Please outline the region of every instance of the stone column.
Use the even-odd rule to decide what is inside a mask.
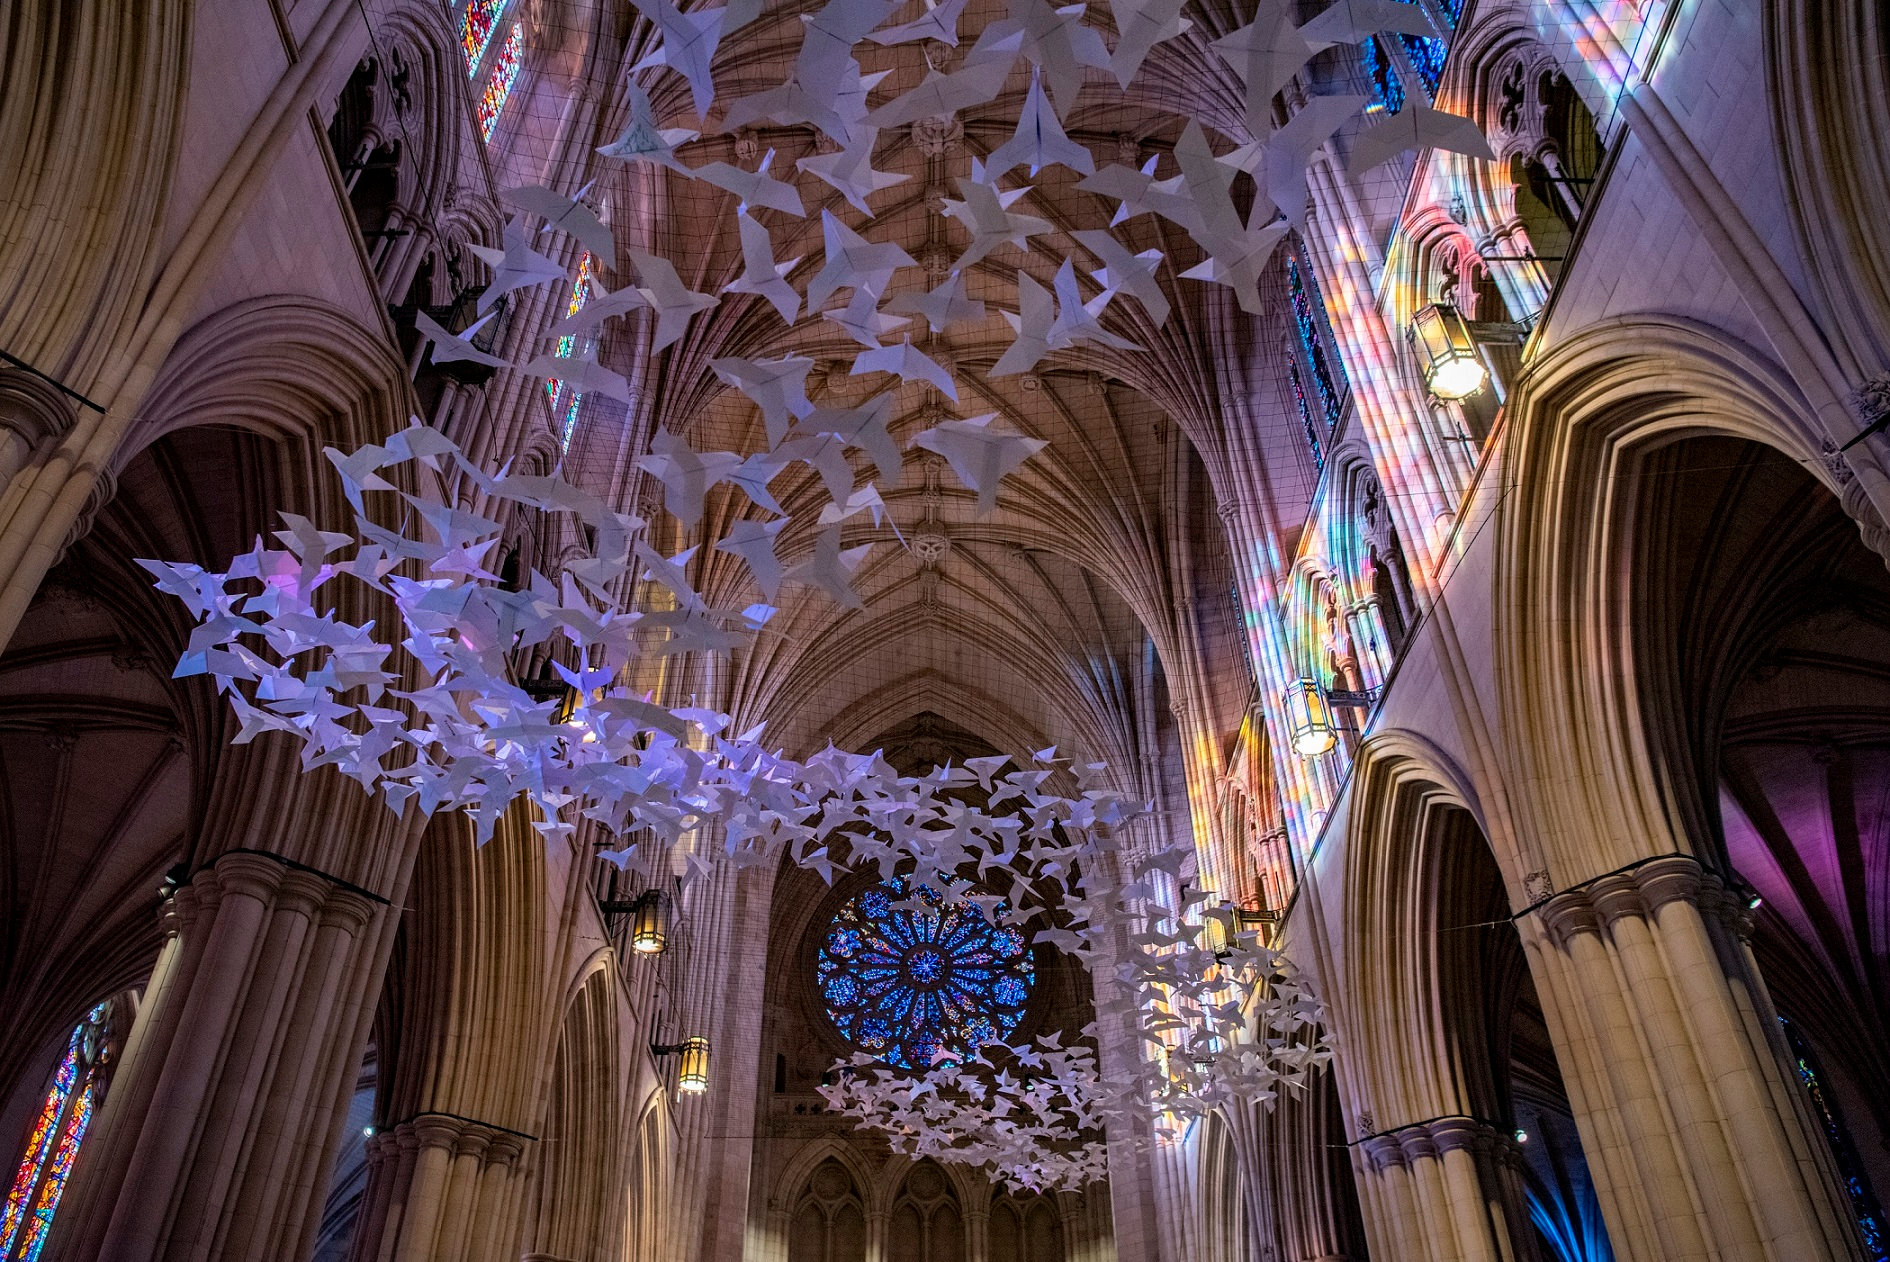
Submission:
[[[312,1240],[372,1009],[366,1000],[378,986],[395,920],[387,900],[269,854],[233,849],[199,872],[167,910],[177,937],[164,953],[136,1030],[49,1243],[51,1259],[276,1258],[301,1256]]]
[[[1746,913],[1694,859],[1669,855],[1593,880],[1557,896],[1519,926],[1532,960],[1611,1240],[1621,1262],[1673,1262],[1710,1258],[1718,1262],[1801,1262],[1862,1256],[1843,1202],[1795,1096],[1780,1053],[1775,1016],[1742,944]]]
[[[34,374],[0,365],[0,498],[17,474],[36,458],[39,453],[71,428],[77,404],[50,382]]]
[[[989,1262],[989,1212],[982,1210],[977,1211],[967,1210],[963,1215],[965,1234],[966,1262]]]
[[[369,1183],[349,1255],[350,1262],[405,1262],[413,1260],[464,1262],[498,1262],[515,1256],[522,1188],[528,1183],[518,1164],[530,1138],[471,1119],[429,1113],[401,1123],[371,1140]]]
[[[1464,1116],[1421,1122],[1368,1138],[1360,1146],[1359,1183],[1374,1253],[1421,1262],[1538,1262],[1534,1239],[1528,1228],[1517,1154],[1512,1143],[1487,1124]]]

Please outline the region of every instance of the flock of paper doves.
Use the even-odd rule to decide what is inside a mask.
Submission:
[[[1107,1174],[1101,1127],[1121,1118],[1147,1140],[1234,1101],[1264,1104],[1328,1059],[1317,1002],[1288,962],[1187,882],[1193,843],[1130,840],[1143,805],[1106,786],[1107,768],[1039,752],[1022,768],[999,756],[902,776],[881,757],[831,749],[797,761],[710,709],[664,705],[622,683],[642,656],[737,648],[773,617],[772,603],[715,609],[686,578],[695,549],[665,557],[648,544],[643,522],[560,478],[481,470],[441,433],[417,423],[382,444],[330,455],[356,514],[354,533],[326,531],[298,515],[219,574],[188,564],[142,561],[197,620],[177,674],[212,676],[241,721],[238,743],[275,731],[302,742],[305,769],[331,765],[398,810],[467,810],[482,841],[521,796],[548,840],[572,835],[580,818],[623,844],[604,855],[654,881],[706,871],[712,844],[738,867],[793,862],[824,877],[876,868],[969,904],[1082,961],[1096,979],[1097,1021],[1081,1032],[1092,1043],[1117,1030],[1142,1050],[1112,1077],[1093,1047],[1052,1036],[950,1051],[918,1073],[857,1056],[836,1066],[828,1101],[909,1153],[978,1164],[1023,1187],[1077,1186]],[[872,196],[906,177],[872,169],[877,133],[992,101],[1021,57],[1032,74],[1013,137],[971,168],[943,209],[972,239],[942,284],[887,297],[891,280],[913,257],[823,212],[824,263],[800,294],[755,212],[803,215],[798,189],[767,170],[682,163],[675,150],[697,133],[658,127],[646,93],[632,82],[630,122],[604,156],[662,166],[734,193],[745,272],[726,292],[759,296],[792,325],[805,306],[841,326],[862,345],[852,370],[927,382],[955,401],[953,372],[893,333],[920,318],[935,332],[985,315],[964,289],[964,270],[1002,244],[1025,248],[1052,225],[1015,207],[1032,192],[1011,174],[1061,163],[1086,177],[1076,186],[1119,202],[1114,222],[1152,212],[1184,229],[1207,257],[1181,275],[1228,286],[1252,312],[1263,266],[1290,227],[1303,225],[1311,156],[1366,103],[1361,96],[1316,96],[1275,130],[1269,102],[1319,49],[1388,32],[1435,35],[1423,10],[1397,0],[1341,0],[1303,26],[1288,19],[1289,0],[1261,0],[1255,21],[1210,45],[1244,81],[1250,140],[1218,158],[1192,120],[1172,150],[1177,174],[1096,163],[1060,124],[1093,66],[1127,88],[1153,47],[1188,30],[1182,0],[1112,0],[1116,48],[1083,21],[1084,5],[1011,0],[1009,17],[986,24],[956,66],[877,106],[853,49],[860,42],[958,44],[965,0],[943,0],[912,21],[886,26],[902,0],[833,0],[810,14],[790,79],[725,110],[724,126],[811,124],[838,146],[797,163],[870,218]],[[760,409],[767,452],[696,452],[677,434],[659,433],[638,465],[664,484],[666,509],[686,527],[698,523],[709,488],[732,483],[776,521],[739,520],[713,547],[742,557],[766,601],[795,581],[857,607],[849,579],[870,546],[841,548],[841,522],[885,507],[874,481],[858,488],[846,452],[857,449],[885,480],[900,475],[891,392],[853,408],[816,407],[805,391],[811,358],[714,359],[712,371]],[[989,373],[1022,373],[1077,341],[1134,349],[1101,324],[1107,304],[1125,295],[1165,322],[1160,251],[1132,252],[1108,231],[1078,231],[1101,293],[1084,301],[1072,259],[1063,259],[1049,291],[1020,270],[1012,341]],[[662,38],[637,71],[665,66],[687,79],[698,115],[709,115],[717,42],[760,12],[759,0],[684,12],[668,0],[635,0]],[[647,309],[659,351],[720,297],[688,291],[667,259],[630,249],[639,283],[604,292],[549,330],[559,337]],[[990,414],[940,422],[910,441],[941,456],[989,512],[1001,481],[1045,444],[992,426]],[[595,545],[557,574],[506,585],[488,568],[506,514],[521,508],[576,517]],[[479,324],[456,333],[419,314],[434,359],[506,364],[471,341],[501,294],[567,278],[515,219],[494,251]],[[1412,101],[1351,139],[1351,169],[1361,172],[1418,145],[1494,157],[1473,123]],[[810,464],[831,494],[811,558],[788,567],[774,553],[786,517],[767,486],[795,460]],[[615,240],[583,196],[538,187],[508,191],[508,202],[614,262]],[[629,402],[629,385],[588,352],[512,366]],[[477,488],[488,516],[398,488],[425,483],[414,462]],[[513,672],[522,653],[554,650],[564,700],[527,690]],[[620,595],[643,582],[666,590],[663,610],[627,608]],[[375,521],[367,494],[405,503],[398,529]],[[1238,215],[1231,188],[1241,170],[1258,185],[1251,212]],[[339,608],[382,615],[349,623]]]

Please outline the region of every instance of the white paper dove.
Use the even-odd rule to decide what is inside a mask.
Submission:
[[[962,483],[978,495],[978,515],[988,515],[995,506],[998,483],[1048,444],[1043,440],[991,428],[994,412],[971,418],[945,421],[915,436],[911,445],[932,451],[946,460]]]
[[[863,352],[854,359],[851,375],[875,372],[895,373],[902,381],[923,381],[931,384],[956,403],[958,397],[956,385],[950,372],[912,345],[909,339],[897,344]]]
[[[1298,28],[1299,33],[1316,52],[1339,43],[1360,43],[1382,31],[1437,39],[1441,34],[1421,7],[1401,0],[1337,0],[1329,7]]]
[[[1014,135],[985,159],[983,182],[992,182],[1018,165],[1026,165],[1033,178],[1046,166],[1058,163],[1087,176],[1095,171],[1094,158],[1085,147],[1069,139],[1044,93],[1040,72],[1034,72]]]
[[[807,292],[809,310],[819,309],[839,288],[865,289],[877,297],[882,294],[894,273],[901,268],[915,266],[915,262],[906,251],[894,242],[870,242],[848,227],[829,211],[823,211],[823,236],[825,251],[823,266],[810,283]]]
[[[889,313],[918,315],[924,318],[933,333],[943,332],[956,325],[979,322],[985,318],[986,308],[983,302],[970,299],[965,295],[963,273],[954,270],[947,279],[931,290],[896,295],[886,302],[884,309]]]
[[[973,177],[960,177],[957,182],[963,200],[942,198],[942,212],[946,218],[957,221],[972,234],[972,241],[952,265],[954,272],[959,272],[984,258],[993,249],[1005,244],[1028,250],[1028,237],[1052,232],[1052,225],[1042,218],[1013,212],[1008,209],[1031,190],[1026,186],[1001,192],[980,176],[996,177],[991,171],[981,169],[974,158]]]
[[[1159,250],[1149,249],[1132,255],[1111,233],[1101,230],[1079,230],[1072,236],[1097,256],[1104,265],[1091,273],[1107,294],[1124,293],[1137,299],[1158,327],[1166,323],[1170,310],[1170,302],[1155,276],[1165,256]]]
[[[1472,120],[1411,102],[1402,110],[1360,133],[1354,138],[1348,168],[1352,174],[1361,174],[1411,149],[1434,148],[1460,153],[1487,161],[1496,161],[1496,155],[1483,133]]]
[[[675,147],[697,138],[699,132],[685,128],[660,129],[655,123],[652,104],[642,88],[632,81],[624,91],[630,107],[630,116],[617,140],[597,148],[596,153],[628,162],[647,162],[688,174],[689,170],[674,153]]]
[[[832,153],[815,155],[797,160],[797,168],[836,188],[858,211],[870,215],[869,200],[874,193],[909,179],[908,175],[874,170],[871,165],[873,145],[878,130],[868,128],[854,144]]]
[[[528,238],[516,219],[507,222],[502,232],[502,250],[474,245],[468,247],[492,268],[492,281],[480,295],[475,309],[482,314],[501,296],[516,290],[564,278],[566,270],[562,264],[531,249]]]
[[[435,364],[458,361],[466,361],[493,367],[508,367],[508,361],[480,349],[471,340],[496,313],[490,313],[481,317],[460,334],[451,333],[422,311],[415,311],[415,328],[432,346],[432,360]]]
[[[926,10],[922,16],[909,22],[871,32],[866,38],[883,47],[929,39],[953,46],[958,44],[957,28],[960,17],[969,0],[945,0],[941,3],[925,0]]]
[[[630,254],[639,274],[638,291],[656,313],[656,327],[652,350],[661,350],[680,339],[693,316],[718,305],[716,296],[691,291],[682,285],[673,265],[666,259],[633,249]]]
[[[810,559],[786,570],[783,581],[799,583],[819,588],[839,604],[850,609],[864,608],[864,602],[851,586],[851,578],[874,545],[868,544],[846,549],[840,548],[841,528],[838,524],[824,527],[816,536],[813,555]]]
[[[804,215],[804,211],[798,189],[766,174],[776,152],[770,147],[764,154],[756,171],[752,173],[723,162],[712,162],[690,169],[693,177],[736,194],[743,209],[758,207],[777,210],[797,217]]]
[[[581,200],[592,186],[588,184],[574,197],[567,197],[543,186],[531,185],[501,191],[499,200],[518,209],[545,217],[547,228],[556,228],[577,239],[596,255],[608,261],[615,256],[615,243],[611,233],[592,209]]]
[[[806,394],[805,379],[814,365],[811,358],[788,356],[778,360],[754,360],[737,357],[723,357],[711,361],[711,369],[720,380],[747,396],[762,412],[770,447],[778,446],[794,420],[809,415],[814,409]]]
[[[721,37],[726,10],[721,8],[683,12],[670,0],[632,0],[633,4],[657,27],[663,37],[660,46],[632,68],[632,73],[660,65],[667,66],[684,76],[689,83],[698,118],[707,118],[714,98],[712,62]]]
[[[768,230],[744,212],[738,212],[738,223],[744,263],[743,275],[725,287],[725,292],[754,294],[764,298],[775,307],[785,324],[792,325],[798,315],[801,299],[799,294],[786,277],[800,261],[798,257],[779,264],[773,259],[771,239]]]

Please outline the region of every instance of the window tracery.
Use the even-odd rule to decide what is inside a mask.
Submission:
[[[1013,926],[990,924],[974,902],[948,902],[938,892],[895,879],[868,888],[844,905],[833,920],[817,958],[817,982],[829,1016],[848,1041],[896,1066],[922,1067],[948,1056],[962,1055],[1010,1033],[1021,1019],[1036,976],[1026,937]]]

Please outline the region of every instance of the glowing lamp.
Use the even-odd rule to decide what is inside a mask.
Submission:
[[[694,1035],[677,1044],[650,1044],[650,1052],[657,1057],[680,1054],[677,1090],[682,1093],[700,1094],[708,1090],[710,1041],[705,1035]]]
[[[709,1083],[709,1066],[710,1042],[706,1036],[698,1035],[685,1039],[681,1046],[681,1059],[678,1081],[678,1090],[683,1093],[698,1094],[707,1091]]]
[[[1310,679],[1300,679],[1289,686],[1284,697],[1286,715],[1292,746],[1302,758],[1311,759],[1332,750],[1336,742],[1336,733],[1327,699],[1317,683]]]
[[[632,911],[630,942],[633,951],[640,954],[658,954],[666,950],[670,928],[671,905],[660,891],[652,889],[645,892],[637,900]]]
[[[1475,394],[1483,388],[1487,379],[1487,372],[1467,322],[1453,306],[1431,303],[1416,312],[1412,333],[1424,358],[1424,377],[1429,390],[1439,399],[1457,401]]]

